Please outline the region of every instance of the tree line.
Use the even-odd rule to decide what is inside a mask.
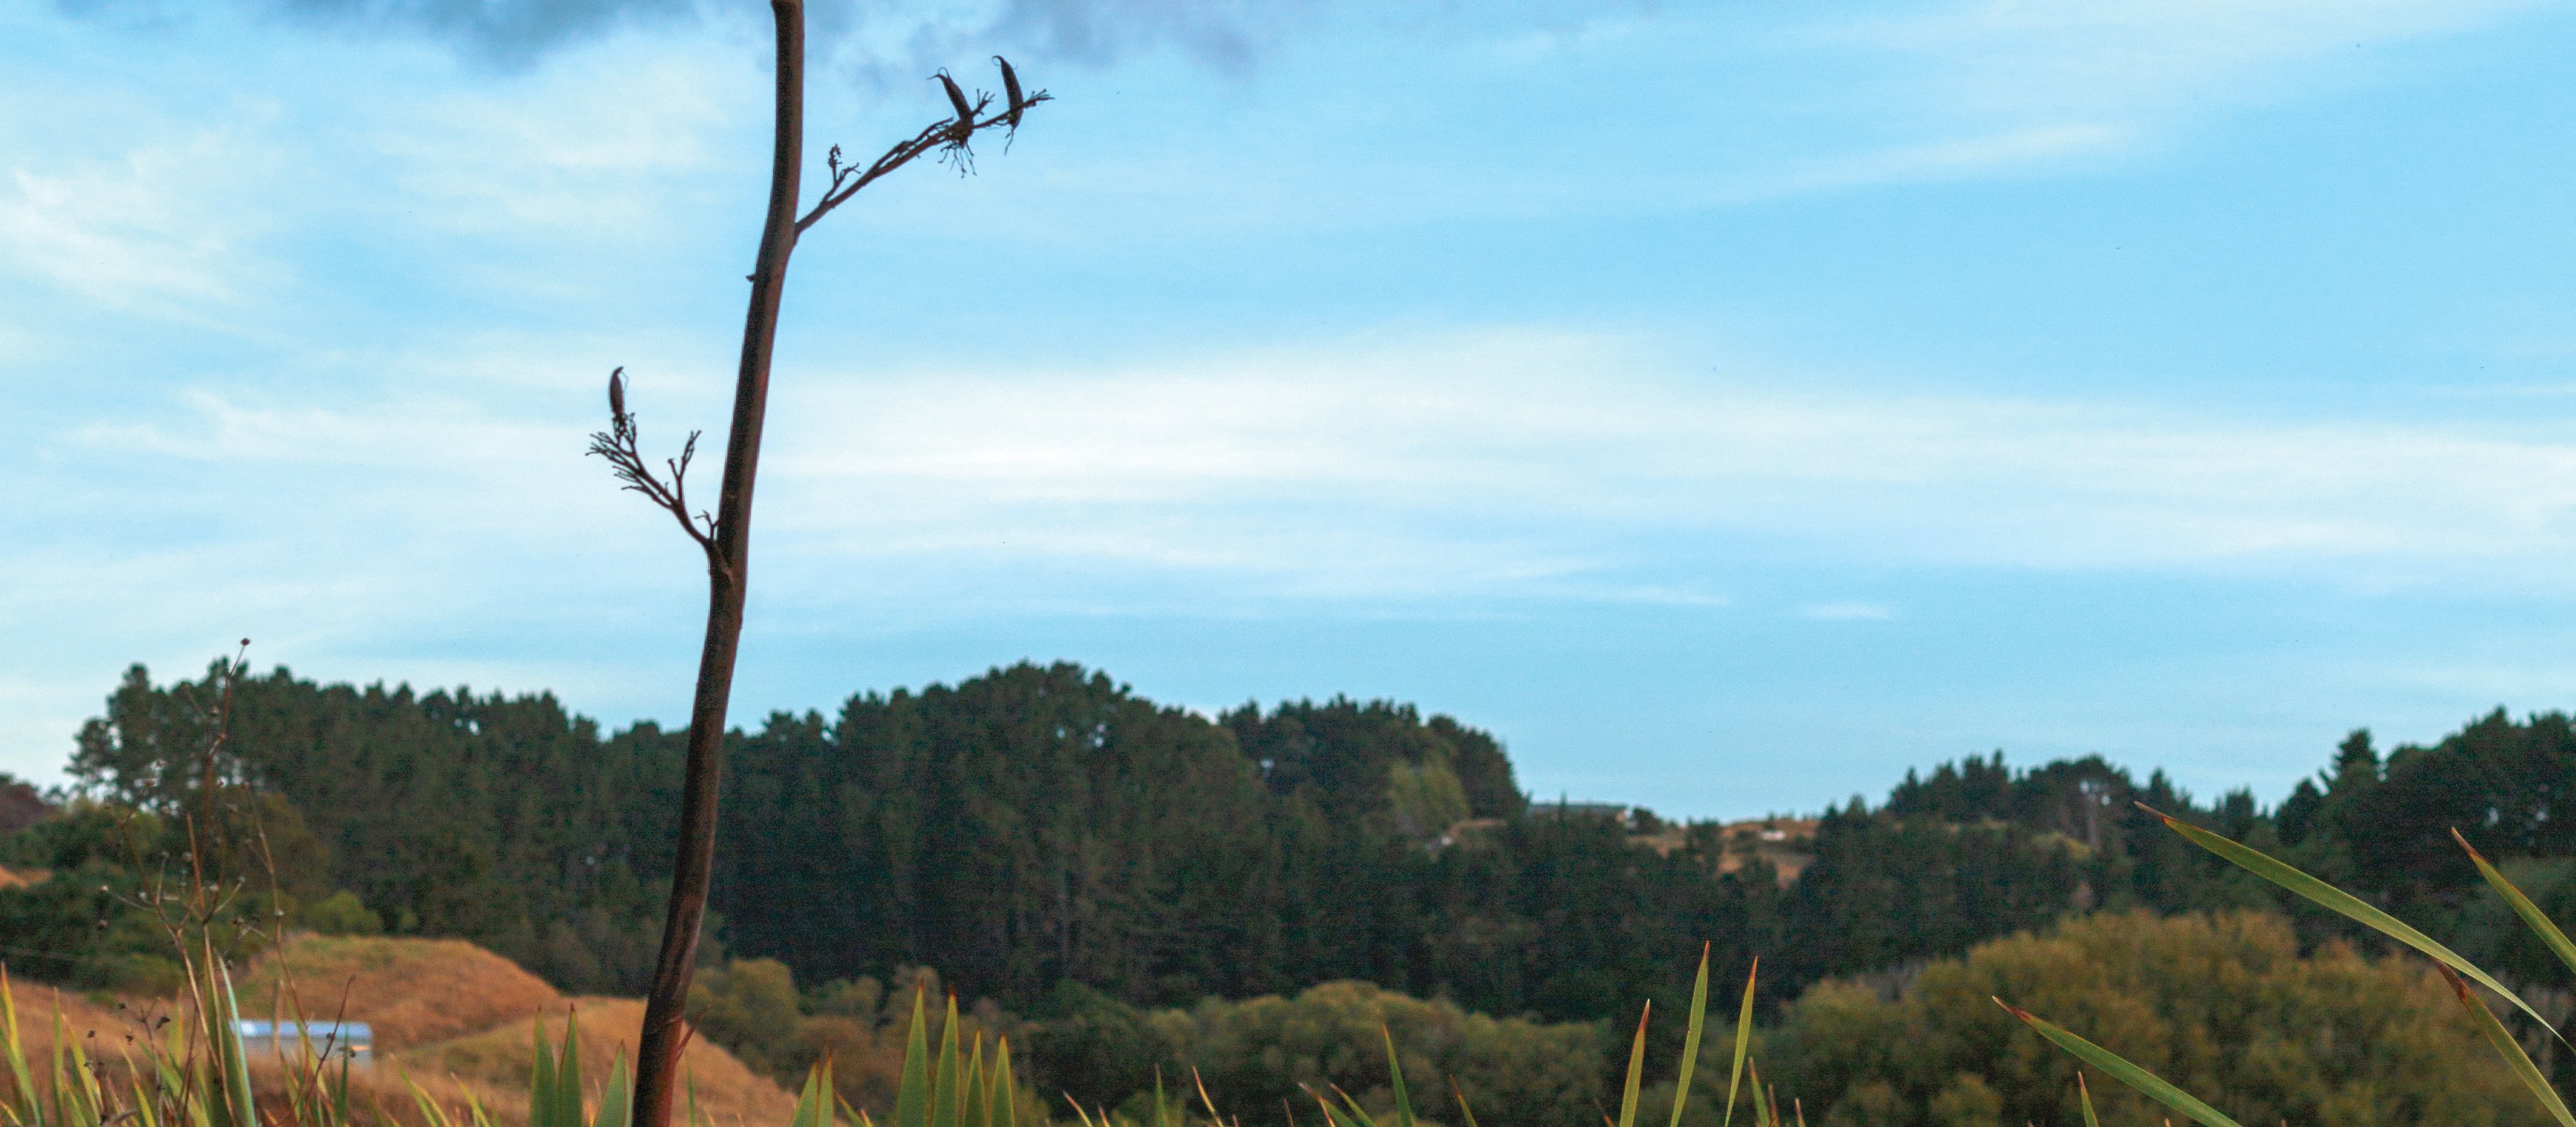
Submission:
[[[1276,995],[1351,980],[1481,1013],[1573,1024],[1685,1004],[1690,955],[1709,942],[1716,974],[1735,980],[1761,954],[1770,1005],[1823,978],[1899,970],[2076,913],[2284,910],[2311,944],[2342,932],[2173,837],[2138,802],[2285,854],[2426,924],[2482,931],[2477,877],[2439,839],[2455,824],[2488,853],[2528,866],[2576,856],[2576,820],[2550,816],[2576,778],[2576,737],[2564,715],[2482,718],[2435,745],[2380,753],[2357,732],[2317,777],[2268,810],[2243,790],[2199,803],[2157,772],[2142,780],[2097,757],[2010,768],[2000,752],[1909,774],[1876,806],[1855,797],[1784,847],[1746,828],[1530,803],[1491,734],[1393,701],[1298,701],[1204,715],[1150,701],[1097,670],[1020,664],[948,685],[853,696],[832,715],[780,713],[728,737],[712,959],[772,958],[815,991],[935,969],[960,991],[1026,1017],[1101,1029],[1136,1026],[1150,1009]],[[467,937],[574,991],[634,993],[648,976],[680,775],[681,735],[648,723],[610,732],[547,695],[316,684],[281,669],[237,684],[225,740],[212,744],[209,680],[157,684],[136,666],[81,732],[70,767],[82,800],[0,845],[8,864],[108,874],[105,881],[0,891],[0,947],[60,951],[60,977],[129,975],[147,945],[132,926],[72,926],[117,914],[95,889],[135,866],[134,827],[182,810],[206,770],[254,795],[279,894],[315,927]],[[1145,1049],[1096,1047],[1106,1089],[1130,1082]],[[2537,890],[2552,911],[2576,906],[2562,863]]]

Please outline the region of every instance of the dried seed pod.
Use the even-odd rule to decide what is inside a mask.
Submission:
[[[1007,103],[1006,120],[1009,128],[1014,131],[1018,128],[1026,104],[1021,86],[1012,67],[1005,58],[997,55],[993,57],[999,67],[1005,88]]]
[[[622,365],[613,371],[608,386],[608,396],[613,419],[623,418],[625,414],[623,403],[622,376]]]
[[[959,86],[947,72],[942,70],[936,76],[942,84],[958,118],[957,130],[961,136],[973,127],[973,108]]]

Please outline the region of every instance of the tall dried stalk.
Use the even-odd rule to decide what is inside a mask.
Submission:
[[[1045,92],[1024,92],[1008,63],[998,59],[1006,93],[998,109],[989,94],[970,99],[945,72],[937,76],[954,111],[866,165],[844,164],[837,145],[829,153],[830,182],[811,209],[799,216],[805,40],[802,0],[772,0],[776,36],[774,148],[771,189],[754,269],[716,511],[690,513],[683,479],[697,436],[692,434],[680,457],[664,461],[667,481],[640,454],[634,418],[626,409],[621,367],[610,379],[611,428],[592,436],[590,452],[606,459],[620,482],[672,514],[704,552],[709,574],[709,606],[687,737],[686,770],[670,900],[638,1048],[633,1127],[666,1127],[674,1104],[677,1058],[686,1034],[681,1025],[708,896],[716,832],[722,743],[746,602],[750,519],[780,302],[790,258],[800,234],[870,183],[926,154],[943,153],[968,168],[973,136],[990,128],[1015,131],[1028,107],[1047,99]]]

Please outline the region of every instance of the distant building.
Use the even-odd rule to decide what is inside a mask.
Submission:
[[[354,1068],[372,1065],[372,1029],[368,1024],[359,1022],[279,1022],[243,1020],[236,1023],[245,1054],[251,1060],[284,1056],[295,1058],[310,1053],[334,1062],[346,1059]]]

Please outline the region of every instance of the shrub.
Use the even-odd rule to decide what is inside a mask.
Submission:
[[[1156,1012],[1147,1023],[1173,1055],[1177,1076],[1195,1068],[1222,1111],[1258,1116],[1287,1104],[1304,1109],[1318,1093],[1340,1087],[1376,1114],[1390,1111],[1395,1103],[1381,1031],[1391,1038],[1406,1072],[1429,1086],[1452,1078],[1488,1127],[1537,1127],[1542,1124],[1579,1124],[1591,1121],[1604,1058],[1601,1027],[1588,1023],[1548,1024],[1472,1013],[1446,1001],[1417,999],[1356,981],[1315,986],[1293,997],[1271,996],[1233,1002],[1210,1000],[1192,1009]]]
[[[1782,1027],[1766,1041],[1781,1074],[1829,1127],[1958,1127],[2082,1121],[2074,1075],[2078,1062],[2034,1037],[1990,999],[2000,996],[2051,1018],[2252,1123],[2481,1125],[2528,1122],[2527,1097],[2484,1047],[2445,984],[2424,963],[2400,958],[2371,960],[2336,942],[2303,957],[2289,922],[2257,912],[2171,917],[2126,912],[2078,919],[2049,930],[1982,944],[1964,958],[1934,961],[1900,991],[1829,980],[1788,1008]],[[2105,1123],[2151,1127],[2171,1113],[2123,1090],[2096,1094]]]
[[[324,935],[376,935],[383,931],[381,916],[365,906],[353,892],[341,890],[302,910],[302,924],[311,930]]]

